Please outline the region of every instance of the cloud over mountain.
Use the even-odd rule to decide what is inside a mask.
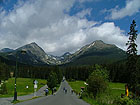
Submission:
[[[57,55],[61,55],[65,52],[73,52],[80,48],[80,47],[84,45],[92,42],[96,40],[102,40],[107,43],[113,43],[120,47],[124,49],[125,48],[125,44],[128,39],[127,36],[124,35],[124,31],[122,30],[118,27],[112,22],[107,22],[100,24],[100,22],[94,21],[90,21],[84,17],[86,16],[84,15],[90,15],[91,9],[86,9],[86,10],[72,16],[71,16],[67,13],[73,6],[76,0],[39,0],[33,1],[35,0],[31,0],[25,2],[21,1],[16,5],[14,7],[10,12],[2,11],[0,13],[0,43],[1,47],[0,49],[3,47],[16,48],[20,46],[24,45],[28,43],[35,42],[40,46],[48,53],[54,54]],[[81,2],[86,2],[84,1],[78,1]]]

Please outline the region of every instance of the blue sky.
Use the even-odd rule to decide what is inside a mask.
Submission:
[[[70,1],[64,0],[53,0],[55,1],[47,0],[45,1],[41,0],[6,0],[1,0],[0,7],[0,34],[2,42],[0,44],[4,47],[9,47],[14,49],[28,43],[35,42],[41,46],[47,53],[57,55],[61,55],[65,52],[70,51],[68,52],[73,52],[77,50],[84,45],[88,44],[96,40],[103,40],[104,42],[114,44],[123,49],[126,50],[125,44],[128,39],[127,34],[129,30],[130,25],[133,19],[135,19],[137,26],[138,31],[140,31],[140,0],[68,0]],[[140,45],[140,37],[137,38],[137,44]],[[11,41],[11,37],[14,39]],[[138,45],[138,49],[140,48]],[[23,39],[25,40],[20,40]]]
[[[131,16],[127,16],[121,19],[111,20],[112,19],[108,19],[104,18],[109,14],[107,13],[106,13],[101,12],[105,10],[105,9],[109,10],[117,6],[119,6],[119,8],[122,8],[126,6],[126,0],[100,0],[96,2],[93,0],[90,1],[92,2],[87,2],[81,3],[77,1],[78,2],[75,2],[73,6],[68,13],[70,16],[74,16],[77,13],[83,10],[88,9],[92,9],[91,12],[91,16],[86,16],[86,18],[90,21],[98,21],[105,22],[112,21],[123,30],[125,30],[127,32],[129,31],[129,27],[133,19],[137,22],[137,26],[140,26],[140,19],[137,18],[140,17],[140,13],[137,13]],[[8,12],[12,10],[13,10],[14,6],[18,4],[18,0],[5,0],[5,2],[1,3],[1,5],[3,8],[4,9]],[[27,0],[21,0],[25,2]]]
[[[106,19],[106,18],[109,14],[110,13],[106,13],[102,12],[105,10],[109,10],[116,7],[117,5],[120,8],[122,8],[126,6],[126,0],[100,0],[97,2],[96,2],[93,0],[93,2],[86,2],[82,4],[78,2],[75,3],[75,4],[69,13],[70,15],[74,15],[78,12],[88,8],[91,8],[92,9],[91,14],[91,16],[87,16],[87,19],[90,21],[94,20],[95,21],[101,21],[102,23],[105,22],[110,22],[108,21],[112,22],[112,21],[123,30],[125,30],[127,32],[129,31],[129,27],[133,19],[135,19],[135,22],[136,20],[138,26],[140,26],[140,19],[137,18],[140,17],[140,12],[135,14],[131,16],[127,16],[123,18],[119,19],[111,20],[113,19]],[[79,8],[80,7],[82,8]]]

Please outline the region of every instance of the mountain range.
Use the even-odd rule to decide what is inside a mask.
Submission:
[[[14,50],[9,48],[8,48],[4,48],[0,50],[0,52],[12,52]]]
[[[107,44],[100,40],[96,40],[98,41],[94,41],[94,42],[83,47],[79,50],[77,51],[73,54],[69,56],[70,62],[70,64],[75,65],[85,65],[100,64],[107,64],[115,62],[122,60],[126,58],[126,52],[119,48],[115,45],[111,44]]]
[[[84,46],[79,50],[72,54],[68,52],[64,53],[62,56],[55,56],[47,54],[45,51],[34,42],[23,46],[15,50],[7,48],[0,50],[0,56],[6,59],[14,61],[17,59],[18,61],[19,62],[28,64],[33,65],[70,65],[85,65],[100,64],[104,64],[116,62],[120,60],[122,60],[126,58],[126,54],[125,51],[124,51],[116,46],[116,45],[111,44],[107,44],[100,40],[97,40],[92,43]],[[24,54],[21,53],[23,50],[27,52]]]

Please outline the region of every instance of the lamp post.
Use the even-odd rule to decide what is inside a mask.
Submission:
[[[15,76],[15,82],[14,95],[14,101],[17,101],[17,92],[16,88],[17,88],[16,84],[17,74],[17,57],[18,53],[25,54],[26,52],[26,50],[20,50],[22,51],[17,51],[16,54],[16,63]]]
[[[17,96],[16,85],[17,73],[17,52],[16,54],[16,63],[15,76],[15,83],[14,96],[14,101],[18,100],[17,99]]]

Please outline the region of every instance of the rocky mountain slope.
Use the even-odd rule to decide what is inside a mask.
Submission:
[[[9,52],[13,51],[13,49],[5,48],[4,48],[0,50],[0,52]]]
[[[55,56],[46,54],[44,50],[35,43],[28,44],[19,48],[18,49],[0,53],[0,55],[8,59],[12,60],[16,60],[16,55],[18,61],[21,62],[29,64],[40,64],[57,65],[65,64],[72,65],[85,65],[100,64],[110,63],[118,61],[126,58],[126,52],[116,46],[111,44],[107,44],[100,40],[97,40],[90,44],[86,45],[79,50],[72,54],[68,52],[64,53],[64,55],[57,57],[59,56]],[[24,54],[21,53],[22,49],[23,50],[27,52]]]
[[[7,53],[1,54],[2,55],[6,58],[10,59],[11,60],[16,60],[16,56],[17,56],[17,60],[20,62],[31,64],[47,64],[51,65],[54,64],[58,64],[59,62],[54,58],[46,54],[44,50],[35,43],[34,42],[30,44],[28,44],[17,49]],[[22,52],[23,50],[27,53],[23,54],[22,54],[21,50]]]
[[[90,65],[94,64],[98,63],[96,64],[101,64],[112,63],[126,58],[126,54],[125,51],[124,51],[116,46],[116,45],[111,44],[107,44],[100,40],[96,40],[98,41],[94,41],[94,42],[83,47],[79,50],[74,53],[75,54],[69,55],[69,56],[67,60],[67,62],[68,60],[70,64],[79,65],[86,65],[90,64]]]

